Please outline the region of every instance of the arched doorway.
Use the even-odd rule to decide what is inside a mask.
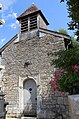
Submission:
[[[37,89],[36,82],[32,79],[28,79],[24,81],[23,84],[23,95],[24,101],[23,99],[24,105],[24,116],[36,116],[37,104]]]

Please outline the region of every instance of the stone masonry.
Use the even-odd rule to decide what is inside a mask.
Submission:
[[[1,74],[2,77],[0,81],[0,85],[5,94],[5,100],[10,103],[7,107],[7,119],[16,119],[14,118],[20,119],[27,118],[34,119],[30,117],[34,117],[38,119],[70,119],[69,113],[68,98],[66,93],[64,97],[63,97],[60,92],[58,92],[52,93],[52,88],[49,83],[50,81],[54,76],[54,71],[56,70],[53,65],[52,67],[50,64],[51,60],[56,57],[54,57],[48,56],[48,53],[53,52],[55,52],[62,49],[67,48],[67,46],[66,42],[70,41],[70,37],[67,35],[62,34],[55,31],[48,30],[47,27],[49,24],[47,20],[41,11],[33,4],[23,12],[17,19],[19,22],[19,34],[14,36],[11,40],[6,43],[0,50],[1,62],[1,66],[5,67]]]
[[[51,92],[51,86],[49,85],[49,81],[52,80],[54,67],[50,65],[50,60],[51,62],[52,57],[48,56],[48,53],[52,51],[53,52],[57,51],[64,48],[64,38],[62,37],[58,37],[53,35],[49,35],[49,34],[42,37],[41,38],[37,36],[31,39],[20,40],[17,42],[13,42],[7,47],[6,47],[2,53],[2,65],[6,66],[5,67],[5,71],[3,75],[2,86],[2,88],[5,94],[5,98],[8,103],[9,101],[9,105],[7,107],[7,116],[11,118],[10,119],[13,117],[21,117],[23,112],[22,111],[21,100],[20,93],[21,95],[20,89],[22,92],[22,87],[20,87],[20,80],[19,80],[21,77],[21,80],[29,77],[33,77],[36,82],[37,86],[37,118],[40,119],[51,119],[55,118],[57,119],[61,119],[61,115],[62,116],[66,119],[69,119],[69,109],[67,95],[66,95],[63,97],[62,97],[60,92],[57,92],[53,94]],[[29,62],[29,65],[25,66],[27,67],[24,66],[26,62]],[[56,117],[57,116],[59,117]]]

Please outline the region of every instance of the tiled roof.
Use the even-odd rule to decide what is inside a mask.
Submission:
[[[41,11],[42,10],[39,10],[33,3],[29,8],[24,11],[18,18],[17,16],[17,20],[19,20],[24,17],[32,14],[39,13],[46,23],[48,26],[49,24],[47,20]]]
[[[30,14],[35,12],[40,11],[33,3],[29,8],[22,13],[17,19],[19,19]]]

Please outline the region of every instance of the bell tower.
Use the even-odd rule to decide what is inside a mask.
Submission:
[[[38,9],[34,4],[34,2],[30,7],[21,14],[17,19],[19,22],[19,30],[20,40],[27,39],[29,39],[36,36],[37,35],[39,35],[39,31],[38,31],[40,27],[43,28],[47,29],[47,25],[49,25],[48,21],[46,19],[41,11],[41,10]]]

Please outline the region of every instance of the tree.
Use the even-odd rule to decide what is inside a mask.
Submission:
[[[58,30],[60,34],[61,33],[67,35],[68,35],[67,31],[65,29],[61,28]]]
[[[64,92],[69,92],[70,94],[74,94],[79,93],[79,46],[78,42],[74,41],[73,42],[73,48],[72,48],[65,50],[61,50],[57,52],[53,53],[50,54],[55,57],[51,62],[51,65],[54,65],[58,71],[56,71],[54,79],[50,81],[50,84],[52,84],[53,92],[57,90]]]
[[[66,1],[67,7],[67,8],[69,15],[68,17],[72,19],[71,20],[68,24],[68,26],[69,28],[67,29],[71,30],[75,30],[75,34],[78,36],[77,39],[78,41],[79,39],[79,0],[61,0],[60,2],[65,2]]]

